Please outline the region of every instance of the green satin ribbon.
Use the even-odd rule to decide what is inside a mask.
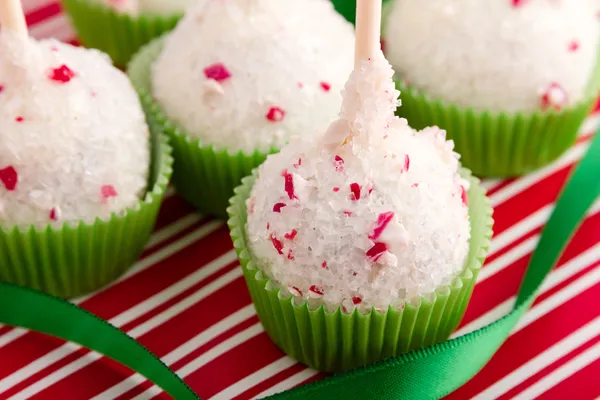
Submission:
[[[276,399],[327,399],[336,398],[359,399],[427,399],[440,398],[461,386],[479,371],[494,354],[532,303],[545,277],[558,260],[568,242],[584,218],[587,211],[600,193],[600,132],[595,135],[587,152],[564,189],[550,218],[544,229],[538,246],[534,253],[520,289],[514,309],[498,321],[467,335],[439,344],[287,391],[269,398]],[[27,289],[0,282],[0,322],[41,332],[79,344],[119,362],[144,376],[178,400],[200,399],[179,377],[146,348],[109,323],[66,301]]]

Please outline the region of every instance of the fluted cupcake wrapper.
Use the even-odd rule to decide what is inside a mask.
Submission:
[[[121,275],[134,264],[141,254],[152,232],[156,219],[172,170],[171,149],[165,136],[155,133],[152,137],[152,158],[149,188],[143,199],[139,201],[135,208],[127,209],[123,215],[114,214],[107,220],[96,219],[92,224],[81,222],[77,225],[65,224],[59,228],[48,226],[44,229],[34,227],[24,228],[0,229],[0,280],[42,291],[58,297],[70,298],[89,293],[106,285]]]
[[[168,136],[173,147],[174,163],[173,183],[179,194],[200,211],[205,214],[226,218],[227,214],[226,210],[235,187],[239,185],[243,177],[250,175],[253,169],[262,163],[269,153],[254,151],[251,155],[241,151],[233,153],[225,149],[216,149],[210,145],[204,145],[199,139],[192,139],[190,135],[169,119],[161,108],[153,98],[151,92],[151,66],[162,50],[164,38],[158,38],[142,48],[129,65],[128,74],[141,99],[143,106],[148,118],[156,122],[155,126]],[[270,153],[278,152],[277,148],[271,148]]]
[[[454,280],[450,286],[441,288],[429,296],[420,298],[416,303],[406,303],[402,311],[390,308],[385,313],[372,310],[365,315],[356,310],[350,314],[342,312],[340,308],[331,314],[322,307],[312,311],[306,303],[297,306],[292,297],[283,297],[276,284],[264,275],[257,266],[246,241],[246,228],[247,216],[246,203],[255,180],[255,175],[244,178],[242,185],[237,188],[228,211],[230,218],[228,222],[233,242],[258,316],[270,338],[286,353],[297,360],[317,370],[335,372],[350,369],[446,340],[459,323],[468,304],[478,273],[487,254],[492,234],[492,209],[478,180],[465,170],[463,176],[471,181],[471,188],[468,193],[471,228],[470,248],[462,274]]]
[[[87,47],[99,49],[110,55],[115,65],[124,67],[135,53],[145,44],[164,33],[173,29],[184,14],[179,14],[168,16],[148,15],[132,16],[128,14],[119,12],[97,0],[62,0],[65,9],[69,15],[78,35],[79,40]]]

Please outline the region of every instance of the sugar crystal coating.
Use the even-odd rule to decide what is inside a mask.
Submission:
[[[249,152],[256,150],[267,151],[272,147],[281,147],[294,135],[314,135],[322,132],[336,116],[341,104],[340,92],[351,71],[353,60],[354,36],[352,25],[336,12],[329,0],[230,0],[199,3],[188,11],[183,19],[165,41],[164,49],[154,64],[152,78],[154,96],[171,120],[177,123],[194,138],[216,147]]]
[[[385,309],[389,306],[400,308],[405,302],[433,292],[440,287],[449,284],[463,269],[470,236],[468,210],[465,200],[467,183],[458,176],[458,155],[453,152],[453,142],[445,140],[445,132],[435,127],[416,132],[409,127],[406,120],[394,117],[399,93],[394,87],[391,67],[380,52],[377,58],[363,62],[361,68],[352,74],[346,86],[340,119],[331,124],[326,133],[315,139],[298,139],[267,160],[258,170],[258,176],[248,200],[247,234],[249,247],[259,266],[283,291],[308,301],[310,306],[324,305],[330,312],[341,306],[343,311]]]
[[[4,89],[0,95],[0,227],[58,225],[68,222],[92,221],[97,217],[105,219],[113,212],[121,213],[127,208],[134,207],[146,190],[149,167],[149,131],[137,96],[126,76],[111,65],[107,56],[100,52],[71,46],[52,40],[23,39],[7,32],[0,34],[0,78]]]
[[[151,15],[161,15],[165,16],[183,13],[188,7],[201,1],[205,2],[209,0],[101,0],[106,4],[118,11],[122,13],[126,13],[135,16],[142,14]]]
[[[513,112],[547,109],[542,99],[549,85],[555,83],[565,90],[566,100],[561,107],[575,104],[585,98],[591,76],[597,61],[600,36],[600,27],[596,13],[599,8],[597,0],[560,1],[554,0],[531,0],[527,1],[507,0],[481,1],[476,0],[438,1],[401,0],[394,3],[385,27],[386,54],[398,75],[410,85],[435,98],[461,106],[482,110]]]

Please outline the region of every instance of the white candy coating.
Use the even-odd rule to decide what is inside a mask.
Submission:
[[[92,221],[95,217],[106,218],[113,212],[119,213],[128,208],[136,206],[147,185],[149,166],[149,131],[137,96],[125,74],[112,66],[108,57],[97,51],[75,47],[52,40],[22,39],[7,32],[0,35],[0,164],[0,226],[59,225],[65,222]]]
[[[450,2],[439,0],[402,0],[394,3],[386,24],[386,54],[397,73],[411,85],[433,97],[464,107],[472,107],[478,110],[504,111],[508,112],[529,111],[551,108],[560,109],[584,99],[589,81],[597,59],[600,35],[600,26],[597,16],[598,0],[521,0],[514,6],[512,0],[485,1],[475,0],[458,0]]]
[[[430,127],[418,133],[409,127],[406,120],[394,116],[399,94],[391,80],[393,71],[380,52],[378,59],[363,62],[361,69],[353,73],[344,91],[344,102],[340,117],[318,141],[299,140],[284,147],[280,153],[270,156],[260,169],[248,202],[247,234],[249,247],[257,261],[257,265],[285,291],[308,300],[313,307],[323,304],[331,311],[340,306],[348,313],[357,306],[361,311],[403,306],[404,302],[433,292],[438,288],[448,284],[462,271],[470,236],[468,209],[463,200],[467,184],[458,175],[458,155],[452,151],[453,143],[445,140],[445,131]]]
[[[129,14],[135,16],[142,14],[168,16],[176,14],[183,13],[188,7],[201,1],[205,2],[206,0],[102,0],[108,5],[116,9],[117,11]]]
[[[203,143],[235,151],[267,151],[271,146],[282,147],[293,134],[312,135],[322,132],[335,117],[341,104],[340,92],[351,71],[353,59],[354,34],[352,26],[335,12],[329,0],[231,0],[227,1],[215,1],[193,7],[167,39],[162,53],[156,61],[153,70],[153,94],[172,120],[178,123],[194,138],[201,138]]]

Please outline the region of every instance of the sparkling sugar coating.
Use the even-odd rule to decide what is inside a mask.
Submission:
[[[468,210],[462,195],[466,184],[458,174],[458,155],[453,152],[453,142],[445,140],[445,132],[431,127],[418,133],[409,127],[406,120],[394,116],[399,94],[391,79],[393,71],[380,52],[376,60],[366,61],[353,73],[344,91],[344,100],[340,119],[332,124],[326,134],[315,140],[300,139],[283,148],[279,154],[271,155],[259,168],[257,180],[248,199],[248,219],[246,227],[249,247],[261,269],[286,292],[307,300],[310,307],[324,304],[330,312],[341,306],[343,311],[350,312],[356,307],[362,312],[374,308],[384,310],[389,306],[401,308],[404,303],[430,293],[452,281],[463,270],[470,234]]]
[[[71,46],[52,40],[22,39],[5,32],[0,37],[0,84],[4,88],[0,94],[0,227],[36,225],[40,227],[50,224],[59,226],[66,222],[93,221],[95,217],[106,218],[113,212],[122,213],[126,208],[135,207],[146,188],[149,168],[149,133],[138,98],[126,76],[111,65],[107,56],[100,52]]]
[[[182,13],[190,6],[199,2],[198,0],[100,0],[120,12],[129,14],[135,16],[142,14],[143,15],[163,15],[165,16]],[[199,0],[204,2],[209,0]]]
[[[256,150],[267,151],[273,146],[278,148],[287,143],[292,135],[314,135],[322,132],[338,113],[341,103],[340,92],[351,71],[354,43],[353,26],[337,14],[329,0],[228,0],[199,4],[190,10],[168,38],[163,51],[153,66],[153,95],[170,118],[181,125],[193,138],[200,138],[205,145],[212,144],[217,148],[249,152]]]
[[[512,112],[562,108],[574,104],[583,99],[596,62],[600,36],[600,25],[597,14],[599,4],[597,0],[542,0],[514,2],[510,0],[481,1],[477,0],[460,0],[449,3],[441,0],[405,0],[394,2],[386,26],[386,55],[399,75],[409,84],[433,97],[461,106],[484,110]],[[563,93],[560,97],[547,92],[553,88],[554,83]],[[549,97],[558,97],[557,102],[549,105],[543,100]]]

